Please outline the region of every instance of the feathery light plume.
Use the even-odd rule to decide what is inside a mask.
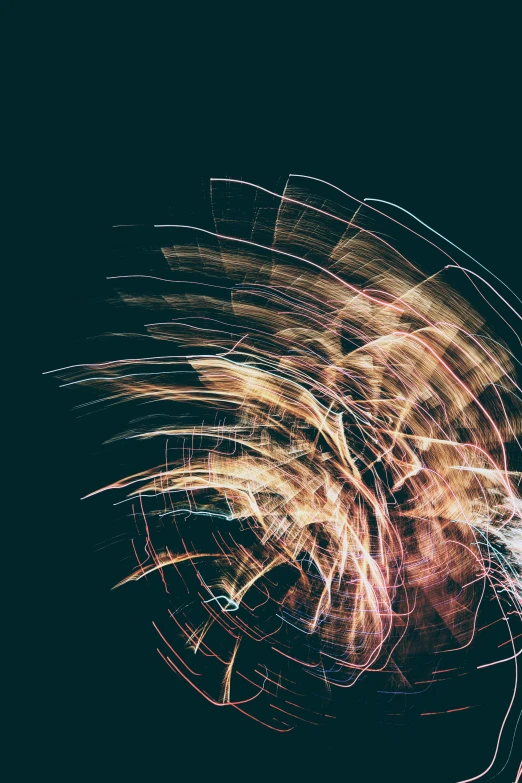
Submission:
[[[475,644],[485,597],[505,622],[507,645],[482,666],[513,666],[515,684],[494,752],[495,757],[516,692],[520,643],[515,640],[522,615],[522,503],[518,492],[522,411],[516,359],[491,326],[495,322],[511,336],[517,316],[512,293],[462,251],[398,208],[375,201],[360,202],[325,182],[292,175],[281,195],[240,180],[212,180],[213,231],[183,226],[156,226],[162,261],[153,274],[118,276],[113,282],[125,304],[147,312],[146,332],[157,346],[150,357],[63,369],[65,384],[94,386],[105,404],[146,405],[146,414],[117,437],[148,446],[144,454],[157,457],[95,492],[108,492],[128,508],[140,533],[133,542],[136,564],[118,586],[148,578],[162,581],[170,609],[157,628],[159,653],[170,667],[213,703],[237,709],[277,731],[288,731],[301,722],[320,723],[327,716],[330,687],[352,688],[362,676],[386,671],[397,689],[409,689],[411,667],[439,655]],[[468,287],[475,305],[460,289]]]

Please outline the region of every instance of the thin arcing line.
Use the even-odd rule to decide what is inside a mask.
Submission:
[[[490,274],[499,282],[505,286],[520,303],[522,301],[507,284],[484,265],[469,254],[446,237],[425,223],[412,213],[405,209],[391,202],[380,199],[366,198],[365,197],[364,202],[376,202],[386,204],[396,208],[402,211],[412,217],[418,222],[454,247],[480,266]]]

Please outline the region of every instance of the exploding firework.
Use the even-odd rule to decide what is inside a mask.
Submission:
[[[331,687],[352,688],[361,678],[384,673],[397,691],[411,689],[423,671],[432,677],[434,660],[475,644],[485,598],[506,625],[506,645],[499,657],[481,664],[513,666],[514,686],[489,769],[494,761],[517,688],[517,626],[522,616],[522,533],[518,467],[522,414],[514,355],[492,329],[494,321],[509,335],[516,315],[509,289],[467,255],[403,211],[371,200],[363,203],[321,181],[292,176],[281,195],[252,184],[230,180],[212,180],[213,231],[187,226],[156,226],[162,258],[151,274],[129,274],[113,280],[123,302],[162,319],[145,325],[148,336],[160,346],[150,356],[63,369],[64,385],[95,387],[104,405],[149,406],[118,438],[139,445],[136,470],[91,493],[110,492],[132,518],[135,566],[117,586],[145,579],[161,584],[168,604],[163,623],[157,622],[158,651],[168,666],[214,704],[233,707],[278,732],[331,718],[328,705]],[[467,285],[477,304],[473,307],[462,291]]]

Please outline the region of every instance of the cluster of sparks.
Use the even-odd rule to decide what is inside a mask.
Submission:
[[[505,652],[483,664],[513,666],[515,686],[498,736],[494,757],[517,690],[517,625],[522,615],[522,504],[516,489],[521,475],[514,469],[522,418],[515,358],[489,329],[489,312],[510,326],[517,314],[505,294],[489,281],[494,278],[445,241],[394,210],[401,220],[385,216],[375,201],[360,202],[325,183],[293,175],[281,195],[234,179],[212,181],[215,232],[184,226],[157,226],[165,273],[121,276],[114,282],[125,302],[152,312],[170,310],[170,320],[144,324],[149,337],[167,347],[160,356],[65,368],[66,385],[86,384],[102,390],[103,402],[157,405],[162,412],[139,420],[120,437],[157,444],[157,460],[95,492],[122,492],[140,535],[133,542],[137,564],[119,585],[148,578],[161,580],[170,607],[163,622],[157,621],[158,651],[168,665],[213,704],[232,707],[279,732],[328,718],[328,691],[334,686],[349,688],[371,672],[387,672],[398,688],[409,688],[408,671],[413,658],[467,647],[475,641],[483,599],[493,600],[507,629]],[[443,260],[432,274],[421,270],[421,258],[406,259],[389,238],[398,231]],[[480,315],[451,284],[457,274],[472,285],[487,314]]]

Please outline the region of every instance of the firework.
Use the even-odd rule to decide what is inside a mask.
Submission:
[[[513,666],[514,687],[489,769],[493,764],[518,685],[516,626],[522,614],[522,536],[517,457],[522,419],[515,358],[490,327],[494,320],[511,333],[516,314],[510,291],[467,255],[393,205],[363,203],[320,181],[293,175],[282,194],[235,180],[212,180],[213,231],[186,226],[156,226],[162,264],[151,274],[122,275],[113,281],[124,303],[147,311],[146,333],[156,344],[152,356],[65,368],[63,384],[96,387],[104,404],[148,405],[148,412],[117,437],[142,444],[148,461],[101,489],[127,509],[137,532],[132,542],[137,563],[117,587],[144,579],[159,581],[167,596],[168,610],[157,624],[158,650],[166,664],[214,704],[235,708],[276,731],[287,732],[303,721],[316,724],[329,717],[328,699],[331,687],[350,688],[363,676],[386,672],[397,690],[411,688],[411,672],[421,663],[432,677],[434,656],[473,646],[485,597],[492,599],[506,626],[507,643],[499,657],[480,664]],[[459,279],[474,293],[478,308],[459,290]]]

